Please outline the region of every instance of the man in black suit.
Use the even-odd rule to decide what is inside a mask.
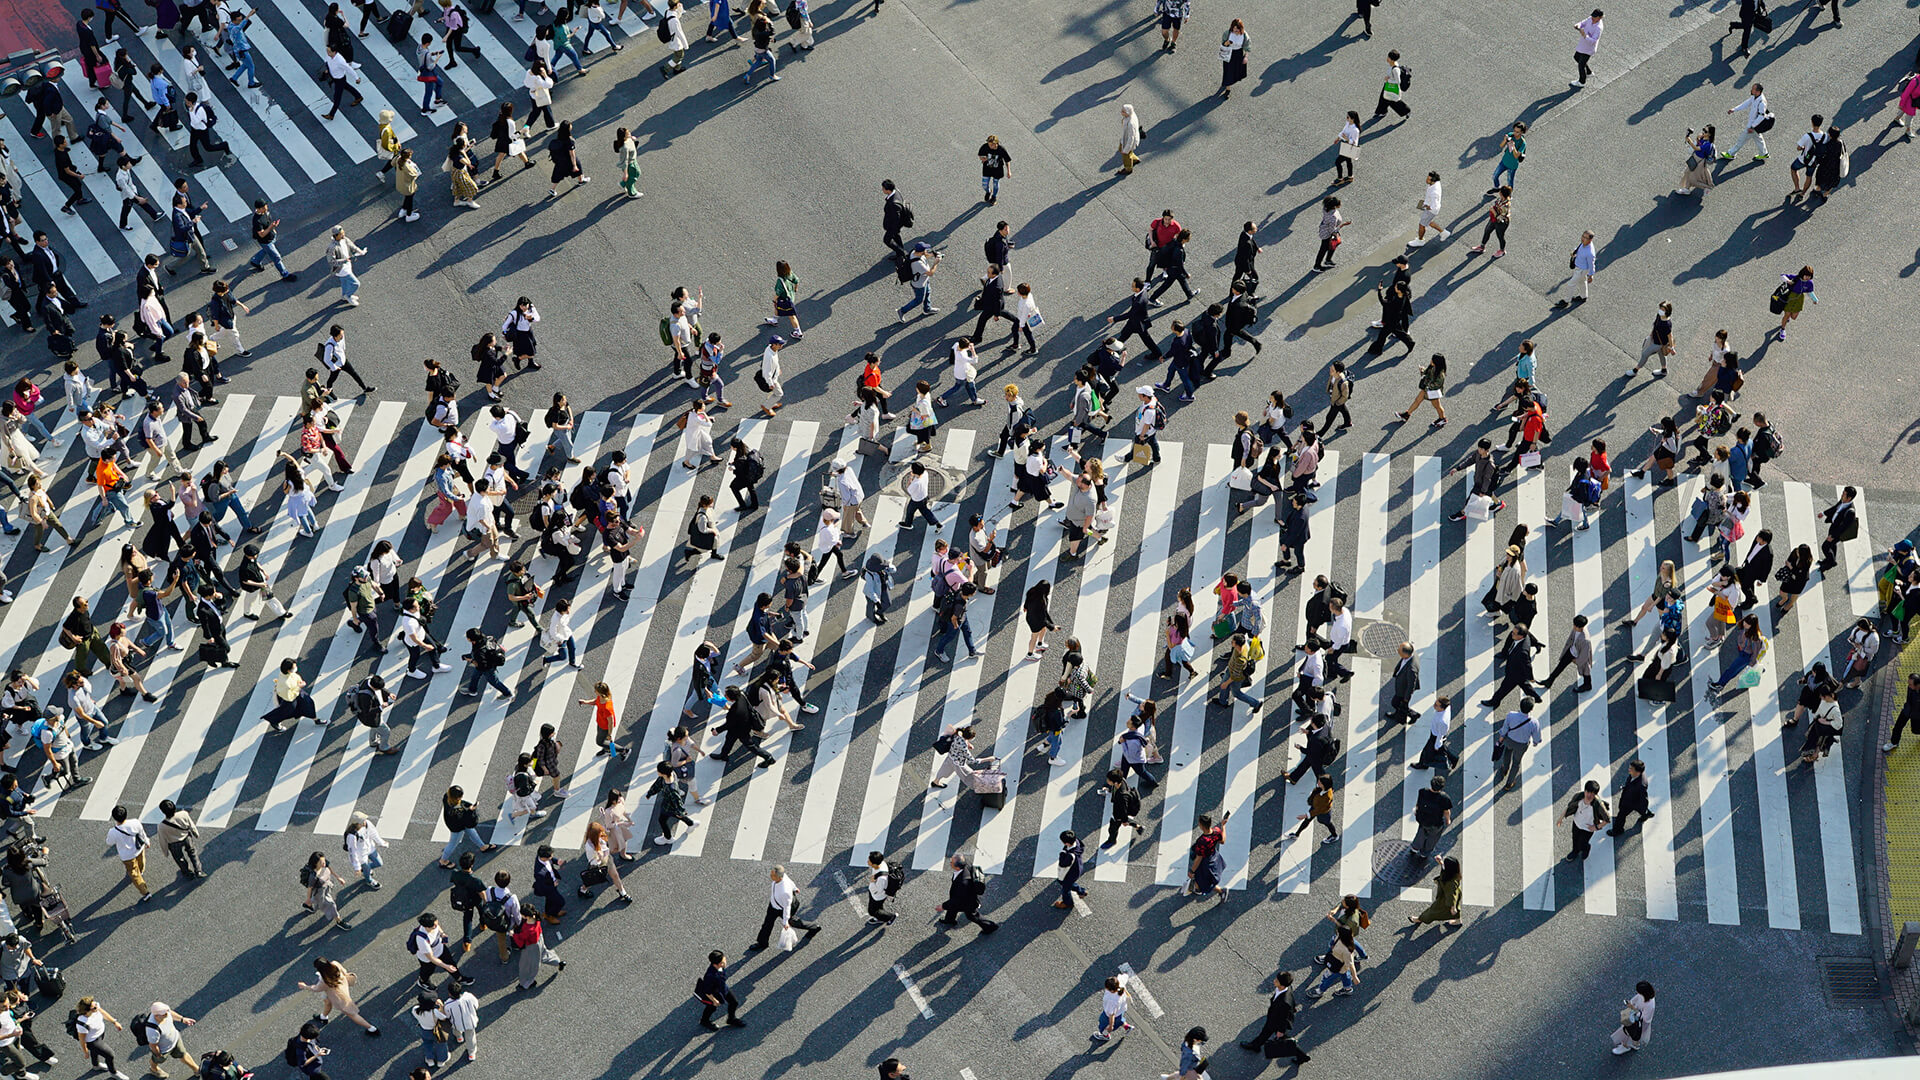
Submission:
[[[1482,702],[1483,707],[1496,708],[1509,691],[1518,687],[1529,701],[1541,701],[1541,695],[1534,690],[1531,662],[1533,654],[1544,646],[1531,633],[1527,625],[1517,623],[1512,627],[1510,635],[1502,644],[1498,658],[1502,666],[1503,680],[1491,699]]]
[[[1859,527],[1857,512],[1853,504],[1858,494],[1853,486],[1845,486],[1842,491],[1840,500],[1819,515],[1827,524],[1827,531],[1820,545],[1821,557],[1817,566],[1823,571],[1831,569],[1836,563],[1838,544],[1857,538]]]
[[[1642,822],[1654,816],[1649,807],[1646,767],[1643,761],[1635,759],[1629,762],[1629,776],[1620,789],[1616,802],[1616,810],[1612,825],[1608,832],[1612,836],[1620,836],[1625,830],[1626,818],[1629,813],[1641,814]]]
[[[1757,532],[1741,566],[1737,570],[1736,577],[1743,593],[1743,600],[1737,609],[1742,612],[1757,605],[1756,585],[1769,580],[1774,564],[1774,558],[1771,548],[1772,535],[1770,530],[1762,529]]]
[[[727,1025],[734,1027],[745,1027],[746,1023],[737,1017],[738,1000],[728,987],[726,977],[726,956],[721,950],[715,950],[709,953],[709,967],[697,982],[696,995],[703,1005],[700,1026],[716,1031],[718,1026],[712,1022],[713,1014],[724,1005],[727,1011]]]
[[[1311,1059],[1289,1035],[1297,1010],[1292,991],[1293,978],[1290,972],[1282,971],[1273,976],[1271,994],[1266,1019],[1261,1031],[1251,1040],[1239,1044],[1244,1050],[1259,1051],[1273,1039],[1280,1043],[1269,1056],[1275,1058],[1291,1056],[1296,1065],[1303,1065]]]
[[[1258,310],[1242,282],[1236,280],[1232,285],[1227,303],[1224,335],[1221,359],[1230,357],[1235,337],[1250,342],[1257,356],[1262,348],[1262,342],[1247,329],[1258,319]]]
[[[11,255],[0,255],[0,287],[4,289],[16,323],[25,334],[36,331],[32,319],[32,300],[25,277]],[[4,214],[4,209],[0,207],[0,214]]]
[[[936,906],[936,913],[943,913],[942,924],[949,926],[956,925],[958,917],[963,916],[978,926],[983,934],[991,933],[998,929],[998,922],[979,916],[980,901],[986,887],[986,879],[980,871],[971,865],[965,856],[955,855],[950,862],[951,875],[949,895],[944,903]]]
[[[899,196],[894,182],[889,179],[883,181],[881,186],[884,194],[883,213],[883,241],[894,253],[896,257],[903,260],[907,257],[901,234],[906,224],[906,206]]]
[[[1130,336],[1139,336],[1148,352],[1157,361],[1162,358],[1162,353],[1152,338],[1152,315],[1145,291],[1146,281],[1135,277],[1132,284],[1132,292],[1127,313],[1124,317],[1107,317],[1107,324],[1123,320],[1123,326],[1115,341],[1123,342]]]
[[[1243,230],[1238,239],[1234,262],[1234,281],[1241,283],[1252,289],[1258,282],[1256,258],[1264,250],[1257,240],[1257,228],[1254,222],[1249,221],[1243,224]]]
[[[1224,335],[1219,321],[1225,312],[1225,305],[1217,303],[1210,306],[1190,324],[1189,331],[1195,350],[1194,370],[1202,379],[1210,380],[1215,377],[1213,373],[1219,362],[1219,355]]]
[[[1010,236],[1010,224],[1003,220],[997,223],[995,233],[984,242],[984,251],[986,263],[999,266],[1004,276],[1011,277],[1010,254],[1015,245]]]
[[[1419,719],[1420,714],[1409,706],[1412,694],[1420,688],[1418,664],[1412,644],[1404,642],[1399,647],[1399,658],[1392,674],[1392,690],[1391,707],[1388,719],[1409,725]]]
[[[43,230],[36,230],[33,235],[35,246],[28,256],[28,263],[32,270],[34,283],[40,286],[52,286],[66,302],[66,307],[72,310],[84,309],[90,305],[80,299],[66,278],[61,260],[52,248],[47,233]]]
[[[1338,755],[1341,741],[1332,738],[1326,716],[1315,715],[1305,733],[1306,742],[1302,750],[1301,761],[1287,774],[1287,783],[1296,783],[1310,768],[1317,777],[1326,779],[1331,783],[1328,767]]]

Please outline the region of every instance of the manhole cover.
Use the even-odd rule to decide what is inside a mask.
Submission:
[[[1877,966],[1872,958],[1853,956],[1825,956],[1817,958],[1822,987],[1829,1004],[1836,1007],[1868,1005],[1882,1001],[1883,995]]]
[[[939,502],[947,492],[959,486],[960,477],[941,467],[923,460],[921,464],[925,465],[930,501]],[[911,458],[907,462],[897,467],[897,473],[889,483],[890,492],[905,497],[905,487],[911,475]]]
[[[1370,654],[1379,659],[1397,658],[1399,645],[1408,640],[1405,628],[1383,620],[1378,620],[1363,626],[1358,633],[1360,644]]]
[[[1450,850],[1454,843],[1455,831],[1444,832],[1435,847],[1433,860],[1423,861],[1409,857],[1411,843],[1405,840],[1376,838],[1374,846],[1373,871],[1375,879],[1386,885],[1402,888],[1418,884],[1429,875],[1437,872],[1441,860]]]

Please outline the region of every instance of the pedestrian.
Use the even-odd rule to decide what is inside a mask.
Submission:
[[[1820,558],[1817,568],[1823,572],[1830,570],[1837,564],[1837,553],[1839,544],[1851,541],[1857,537],[1859,532],[1859,518],[1854,502],[1858,494],[1853,485],[1844,486],[1837,502],[1819,514],[1819,518],[1826,526],[1824,535],[1820,543]]]
[[[1418,914],[1409,916],[1409,925],[1415,927],[1442,921],[1448,926],[1457,928],[1463,925],[1461,918],[1462,878],[1461,866],[1457,858],[1448,855],[1442,861],[1442,865],[1433,888],[1433,900],[1425,910]]]
[[[1075,906],[1072,897],[1077,896],[1083,898],[1087,895],[1087,889],[1077,883],[1085,870],[1085,843],[1070,829],[1059,834],[1062,848],[1058,856],[1058,865],[1061,871],[1060,883],[1061,895],[1053,907],[1071,911]]]
[[[588,184],[592,180],[585,173],[578,154],[573,134],[571,120],[563,120],[553,132],[547,146],[552,165],[550,177],[549,199],[557,198],[559,184],[564,179],[573,178],[576,182],[576,186]]]
[[[1445,793],[1446,782],[1444,776],[1436,775],[1429,782],[1427,788],[1417,792],[1414,814],[1417,835],[1409,849],[1409,857],[1422,866],[1432,858],[1433,852],[1445,830],[1452,822],[1454,803]],[[1435,710],[1432,735],[1421,756],[1424,762],[1434,753],[1451,763],[1445,744],[1448,719],[1446,710],[1442,707]],[[1432,764],[1416,764],[1412,767],[1425,768]]]
[[[996,921],[982,917],[979,913],[981,902],[987,888],[987,880],[984,874],[963,855],[954,855],[949,861],[948,866],[951,873],[948,897],[944,902],[935,906],[935,913],[944,915],[939,921],[946,926],[954,926],[962,915],[979,928],[982,934],[990,934],[997,930],[999,925]],[[957,750],[962,744],[962,734],[956,734],[954,745]],[[972,729],[963,729],[964,736],[970,738]],[[994,758],[977,759],[982,763],[993,762]]]
[[[1410,355],[1416,344],[1409,334],[1410,322],[1413,316],[1413,305],[1407,281],[1395,281],[1390,290],[1383,292],[1376,286],[1382,309],[1380,328],[1375,340],[1368,350],[1369,355],[1377,356],[1382,355],[1387,343],[1395,337],[1406,344],[1407,351],[1406,355]],[[1329,253],[1329,265],[1326,269],[1331,267],[1331,253]]]
[[[94,1069],[106,1072],[115,1080],[129,1080],[126,1074],[119,1070],[113,1051],[104,1041],[105,1026],[111,1023],[117,1031],[126,1031],[125,1026],[97,1003],[94,997],[87,995],[76,1000],[69,1029],[81,1046],[90,1064]]]
[[[982,168],[983,201],[990,205],[996,204],[1002,181],[1011,178],[1011,156],[995,135],[989,135],[977,152]]]
[[[199,1070],[195,1065],[195,1058],[186,1048],[179,1029],[195,1025],[198,1021],[174,1010],[163,1002],[154,1001],[145,1015],[133,1018],[136,1042],[144,1042],[150,1059],[149,1073],[154,1076],[164,1078],[168,1075],[162,1067],[169,1058],[183,1062],[197,1075]],[[146,1037],[141,1040],[142,1028]],[[377,1035],[377,1029],[370,1033]]]
[[[658,809],[660,833],[653,838],[655,845],[671,846],[674,826],[676,822],[692,827],[695,823],[684,811],[684,798],[670,765],[663,761],[656,764],[656,777],[645,796],[654,800]],[[739,698],[738,687],[728,687],[728,695],[730,702]],[[758,749],[756,741],[750,748]],[[767,755],[767,762],[771,763],[771,756]]]
[[[1183,892],[1185,896],[1213,894],[1222,903],[1228,898],[1222,881],[1226,868],[1223,850],[1225,826],[1231,815],[1231,811],[1224,813],[1216,826],[1210,815],[1202,814],[1197,817],[1198,835],[1189,847],[1189,863],[1186,886]]]
[[[1408,85],[1408,70],[1400,64],[1401,54],[1396,50],[1390,50],[1387,59],[1388,70],[1380,93],[1373,118],[1378,119],[1385,116],[1390,109],[1403,119],[1410,115],[1410,108],[1403,99],[1404,92]]]
[[[328,246],[327,255],[332,272],[339,284],[343,301],[350,306],[359,306],[359,299],[356,294],[360,284],[353,271],[352,258],[369,253],[347,236],[344,226],[336,225],[331,230],[331,241]]]
[[[1581,791],[1575,794],[1563,811],[1560,821],[1573,820],[1571,830],[1572,848],[1564,861],[1584,861],[1589,855],[1593,835],[1611,820],[1611,813],[1604,799],[1599,798],[1600,784],[1594,780],[1587,780]]]
[[[1133,106],[1129,104],[1121,104],[1122,126],[1118,151],[1122,166],[1119,175],[1131,175],[1140,160],[1140,156],[1137,152],[1141,144],[1142,134],[1139,120]],[[1169,2],[1169,0],[1156,0],[1157,3]]]
[[[752,14],[750,33],[753,48],[748,71],[742,81],[751,86],[754,74],[763,62],[768,66],[771,81],[777,81],[781,78],[777,73],[776,54],[771,46],[775,32],[770,17],[762,10]]]
[[[1796,155],[1790,164],[1790,174],[1793,186],[1788,195],[1789,201],[1797,201],[1811,190],[1814,184],[1816,167],[1824,155],[1830,132],[1823,130],[1825,118],[1820,114],[1812,114],[1810,122],[1810,128],[1796,143]]]
[[[201,864],[196,843],[200,838],[200,833],[191,816],[170,800],[161,800],[159,807],[162,817],[157,829],[158,837],[176,863],[178,877],[196,879],[206,876]]]
[[[1529,746],[1539,744],[1542,740],[1541,725],[1530,713],[1536,699],[1528,698],[1520,702],[1515,711],[1509,712],[1499,724],[1500,733],[1496,741],[1495,752],[1498,756],[1499,762],[1494,779],[1504,781],[1501,792],[1511,791],[1517,784],[1522,770],[1524,757]]]
[[[1574,53],[1577,72],[1577,79],[1569,83],[1570,89],[1585,89],[1590,73],[1590,64],[1603,31],[1603,12],[1596,7],[1588,18],[1574,24],[1574,28],[1581,36]]]
[[[1242,20],[1234,18],[1224,36],[1220,49],[1220,57],[1222,65],[1222,79],[1218,97],[1225,98],[1230,96],[1232,86],[1245,79],[1247,72],[1246,54],[1251,42]]]
[[[769,947],[769,939],[776,921],[781,925],[783,939],[787,931],[804,931],[808,940],[821,929],[818,923],[806,923],[794,911],[798,888],[787,876],[784,866],[775,865],[770,872],[771,885],[769,901],[757,939],[749,947],[749,951],[760,951]]]
[[[1525,161],[1527,150],[1525,136],[1529,128],[1525,121],[1516,121],[1508,133],[1503,137],[1499,159],[1496,165],[1491,184],[1483,196],[1497,196],[1504,185],[1508,190],[1507,195],[1511,194],[1511,186],[1515,183],[1518,165]],[[1504,230],[1501,231],[1502,244],[1504,248]]]
[[[1827,137],[1813,166],[1811,193],[1824,201],[1829,197],[1831,192],[1847,174],[1847,149],[1842,139],[1838,123],[1827,126]]]
[[[345,882],[333,870],[323,853],[312,851],[300,875],[300,882],[308,891],[301,907],[308,911],[319,911],[326,923],[326,929],[350,929],[351,925],[341,917],[337,904],[337,891]]]
[[[1620,1023],[1613,1034],[1611,1053],[1618,1056],[1644,1047],[1650,1038],[1650,1030],[1655,1011],[1655,989],[1650,982],[1643,980],[1636,983],[1634,995],[1625,1001],[1620,1014]]]
[[[343,846],[348,855],[350,867],[359,873],[370,889],[377,890],[382,887],[372,872],[383,864],[378,850],[389,844],[380,834],[377,827],[364,812],[355,811],[345,833]]]
[[[1584,614],[1578,614],[1573,617],[1571,629],[1563,645],[1558,661],[1541,685],[1550,688],[1560,672],[1571,664],[1582,680],[1575,692],[1582,693],[1592,690],[1593,647],[1587,632],[1589,621]]]
[[[1676,195],[1711,190],[1715,183],[1712,168],[1718,153],[1714,141],[1716,134],[1714,125],[1708,124],[1697,137],[1690,128],[1683,139],[1691,148],[1680,186],[1673,190]]]
[[[695,997],[703,1006],[700,1025],[709,1030],[718,1030],[718,1026],[711,1021],[714,1014],[724,1003],[727,1011],[727,1026],[744,1028],[747,1024],[736,1015],[740,1003],[728,987],[726,977],[726,954],[717,948],[708,954],[709,967],[696,982]],[[678,8],[680,0],[673,0],[673,7]],[[719,0],[723,5],[729,0]]]
[[[1318,228],[1319,246],[1312,269],[1315,273],[1331,269],[1334,265],[1333,255],[1341,241],[1340,231],[1351,223],[1340,214],[1341,200],[1329,195],[1321,201],[1322,215]]]
[[[1813,269],[1809,266],[1803,266],[1797,274],[1781,275],[1781,283],[1775,290],[1772,303],[1781,315],[1781,321],[1773,339],[1784,343],[1788,324],[1797,319],[1809,299],[1816,304],[1820,302],[1813,289]]]
[[[1773,20],[1766,12],[1765,0],[1739,0],[1739,21],[1729,23],[1728,34],[1735,29],[1741,30],[1741,40],[1734,57],[1750,56],[1749,46],[1752,33],[1758,28],[1763,47],[1769,38]]]
[[[1209,1036],[1203,1027],[1196,1026],[1186,1031],[1180,1050],[1178,1072],[1169,1074],[1160,1074],[1160,1080],[1206,1080],[1209,1059],[1202,1051]]]
[[[128,878],[140,895],[136,903],[144,903],[152,898],[144,876],[146,850],[150,842],[144,825],[138,817],[131,817],[125,805],[116,805],[111,812],[113,823],[107,830],[107,838],[114,846]]]
[[[318,956],[311,962],[318,976],[313,983],[296,982],[298,989],[320,993],[323,1004],[317,1015],[318,1022],[324,1024],[337,1012],[360,1026],[367,1037],[379,1037],[380,1029],[365,1019],[353,1000],[352,987],[357,984],[357,976],[338,962],[323,956]],[[161,1047],[150,1042],[156,1068],[161,1062]],[[153,1011],[157,1018],[161,1008],[157,1003]]]
[[[357,109],[363,105],[363,96],[351,83],[357,85],[362,79],[350,58],[340,53],[331,41],[325,47],[324,68],[332,86],[331,104],[329,110],[321,117],[326,120],[334,119],[339,108],[341,99],[347,93],[353,93],[352,108]]]
[[[1133,1030],[1133,1026],[1126,1021],[1126,1014],[1131,1002],[1131,995],[1127,985],[1131,975],[1123,972],[1106,978],[1103,989],[1101,1013],[1093,1038],[1097,1041],[1108,1041],[1114,1034]]]
[[[1319,985],[1306,991],[1308,998],[1317,999],[1336,981],[1342,982],[1341,987],[1334,991],[1334,996],[1349,996],[1359,981],[1359,964],[1364,954],[1354,939],[1354,931],[1342,924],[1337,930],[1335,939],[1325,954],[1325,973]]]
[[[1161,51],[1169,53],[1175,51],[1181,29],[1185,20],[1191,17],[1191,0],[1156,0],[1154,12],[1158,15],[1163,42]]]
[[[1624,834],[1627,815],[1639,813],[1642,825],[1655,814],[1650,807],[1645,763],[1637,758],[1628,762],[1628,777],[1622,785],[1617,796],[1617,808],[1608,835],[1617,837]]]
[[[1749,140],[1756,142],[1759,148],[1752,161],[1759,164],[1769,159],[1764,133],[1773,126],[1774,118],[1771,113],[1761,84],[1755,83],[1748,88],[1748,96],[1727,110],[1727,114],[1743,113],[1742,134],[1732,147],[1719,155],[1720,161],[1733,161]]]

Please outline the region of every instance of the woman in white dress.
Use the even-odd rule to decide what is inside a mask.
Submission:
[[[712,432],[713,422],[706,412],[704,403],[696,403],[687,414],[683,442],[685,453],[682,462],[683,467],[693,470],[698,468],[698,458],[703,457],[714,463],[722,462],[722,458],[716,454]]]
[[[1651,983],[1643,980],[1637,983],[1635,995],[1625,1001],[1622,1013],[1623,1022],[1612,1035],[1612,1054],[1621,1055],[1644,1047],[1650,1039],[1651,1024],[1655,1013],[1655,990]]]

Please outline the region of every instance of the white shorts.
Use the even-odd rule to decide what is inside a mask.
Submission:
[[[1422,210],[1420,214],[1419,226],[1423,228],[1432,225],[1438,213],[1432,210]]]

